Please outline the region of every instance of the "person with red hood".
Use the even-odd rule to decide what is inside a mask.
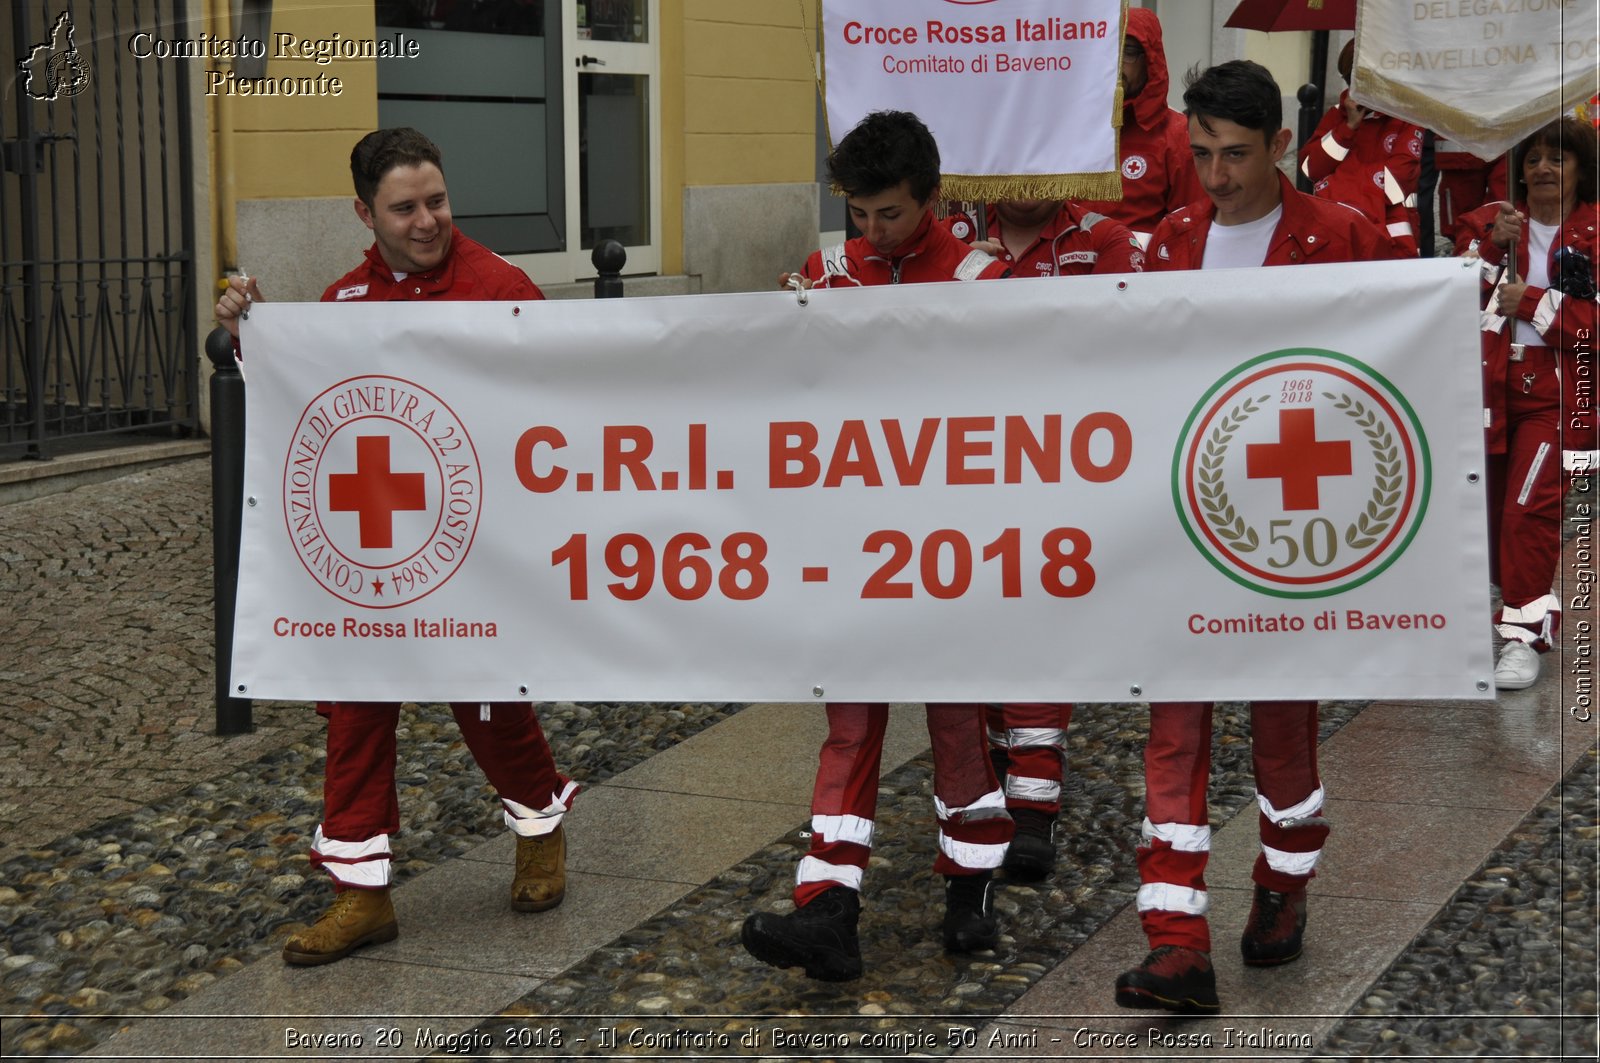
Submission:
[[[1299,152],[1301,171],[1313,184],[1312,195],[1354,208],[1388,234],[1400,256],[1413,258],[1418,252],[1416,195],[1419,183],[1423,128],[1362,106],[1349,96],[1355,42],[1352,38],[1339,54],[1338,67],[1347,87]]]
[[[1121,71],[1124,112],[1118,140],[1123,198],[1113,201],[1079,201],[1082,210],[1102,214],[1126,225],[1145,244],[1163,216],[1205,196],[1191,156],[1186,117],[1167,105],[1170,82],[1161,26],[1154,10],[1132,7],[1128,12]]]

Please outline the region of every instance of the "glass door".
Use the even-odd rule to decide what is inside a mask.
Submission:
[[[378,32],[402,30],[419,42],[417,58],[378,61],[380,125],[413,125],[435,140],[443,152],[456,224],[466,233],[525,269],[538,284],[562,283],[594,276],[591,250],[604,239],[617,239],[627,249],[627,274],[659,272],[660,195],[659,4],[645,0],[377,0]]]
[[[659,94],[657,84],[659,45],[659,4],[641,0],[579,0],[564,6],[572,16],[569,58],[567,63],[568,187],[575,191],[568,208],[577,239],[571,249],[573,276],[586,277],[595,274],[590,256],[595,245],[609,238],[621,242],[627,251],[626,273],[654,273],[659,271]]]
[[[438,0],[378,0],[374,10],[379,34],[400,32],[417,43],[417,57],[378,60],[378,114],[381,127],[414,126],[439,145],[443,156],[455,224],[469,236],[505,256],[565,252],[570,230],[566,191],[565,79],[561,76],[560,0],[479,0],[473,3],[449,3]]]

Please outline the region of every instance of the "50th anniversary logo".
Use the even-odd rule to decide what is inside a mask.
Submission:
[[[1178,516],[1192,544],[1225,576],[1260,593],[1286,598],[1316,598],[1339,594],[1375,578],[1406,550],[1421,524],[1430,493],[1431,469],[1427,440],[1414,409],[1384,377],[1354,358],[1328,350],[1305,348],[1274,351],[1241,364],[1217,381],[1190,413],[1174,452],[1171,485]]]

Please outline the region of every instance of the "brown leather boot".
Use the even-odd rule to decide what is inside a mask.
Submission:
[[[515,877],[512,886],[512,906],[515,911],[532,912],[544,911],[558,906],[564,898],[566,845],[563,827],[558,826],[555,830],[543,835],[530,837],[518,836]]]
[[[379,889],[346,889],[339,892],[328,909],[315,924],[290,936],[283,949],[283,959],[290,965],[312,966],[330,963],[343,958],[361,946],[392,941],[399,935],[389,887]]]

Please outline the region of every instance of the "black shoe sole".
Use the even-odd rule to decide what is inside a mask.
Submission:
[[[963,934],[945,935],[944,944],[947,952],[964,954],[991,951],[997,948],[999,942],[997,934],[994,938]]]
[[[763,931],[760,926],[760,915],[747,919],[741,931],[741,944],[750,955],[767,965],[782,969],[801,967],[807,976],[815,980],[831,982],[851,981],[861,977],[864,968],[860,958],[841,954],[819,957],[801,955],[790,947],[788,943]]]
[[[1198,1001],[1191,999],[1175,1000],[1161,996],[1143,988],[1119,985],[1116,989],[1115,1003],[1124,1008],[1144,1010],[1158,1010],[1187,1015],[1211,1015],[1220,1013],[1220,1002],[1215,1000],[1207,1001]]]
[[[1292,962],[1300,958],[1303,954],[1303,948],[1297,948],[1292,954],[1280,957],[1272,956],[1253,956],[1243,952],[1242,959],[1245,966],[1260,968],[1281,966]]]
[[[1000,935],[998,927],[989,932],[970,930],[944,931],[943,938],[946,951],[957,953],[969,953],[990,951],[998,947]]]
[[[357,949],[372,944],[387,943],[398,938],[397,922],[391,922],[355,940],[342,950],[325,953],[311,953],[294,950],[286,945],[281,955],[286,964],[296,966],[319,966],[338,961],[348,956]]]
[[[510,902],[512,909],[517,912],[532,913],[547,911],[555,908],[561,905],[564,899],[564,889],[563,892],[540,901],[514,899]]]

